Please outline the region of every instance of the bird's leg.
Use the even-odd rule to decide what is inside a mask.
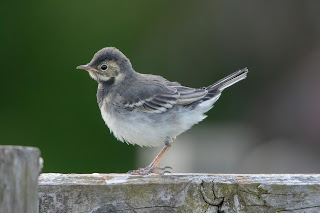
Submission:
[[[165,145],[165,146],[156,157],[151,163],[148,167],[152,168],[156,168],[162,158],[170,148],[175,140],[176,139],[172,139],[171,142],[167,142]]]
[[[158,174],[162,174],[166,172],[158,172],[155,170],[164,170],[172,167],[166,167],[162,168],[158,167],[157,166],[162,158],[165,154],[170,148],[175,140],[175,138],[174,138],[170,141],[172,142],[166,142],[165,146],[155,158],[151,163],[150,165],[145,168],[140,169],[136,170],[133,170],[128,172],[129,174],[138,175],[146,175],[152,173]]]

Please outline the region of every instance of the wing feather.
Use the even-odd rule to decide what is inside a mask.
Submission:
[[[204,89],[197,89],[185,87],[180,86],[182,87],[176,87],[178,92],[180,93],[180,96],[177,103],[181,105],[186,105],[194,102],[199,100],[203,98],[207,95],[208,91]]]
[[[115,104],[124,108],[131,110],[136,110],[148,113],[162,113],[173,107],[177,105],[187,105],[200,100],[207,95],[208,91],[204,89],[196,89],[182,86],[175,82],[169,82],[164,79],[153,77],[157,79],[148,79],[148,81],[135,83],[136,86],[131,85],[127,90],[123,91],[115,98],[116,102]]]

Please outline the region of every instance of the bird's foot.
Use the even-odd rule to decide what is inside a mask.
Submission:
[[[145,175],[154,174],[163,175],[167,173],[171,174],[169,173],[172,173],[166,169],[172,169],[172,167],[168,166],[162,167],[158,167],[146,166],[148,167],[138,169],[136,170],[132,170],[126,173],[133,175]]]

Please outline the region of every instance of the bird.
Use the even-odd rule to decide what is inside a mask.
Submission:
[[[148,147],[163,146],[163,148],[151,163],[147,167],[129,171],[128,173],[134,175],[165,174],[170,167],[159,167],[158,165],[161,159],[170,148],[178,135],[186,131],[206,117],[205,113],[208,112],[219,98],[223,90],[240,81],[246,78],[248,72],[247,68],[241,69],[206,87],[194,88],[183,86],[177,82],[170,81],[158,75],[146,74],[139,73],[134,70],[130,61],[121,51],[114,47],[106,47],[96,52],[88,64],[78,66],[76,69],[84,70],[88,72],[91,78],[98,82],[97,95],[97,102],[100,109],[102,118],[110,131],[119,141]]]

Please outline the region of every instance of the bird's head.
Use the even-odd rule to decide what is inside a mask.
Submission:
[[[112,47],[107,47],[98,51],[93,57],[89,64],[83,65],[78,66],[77,69],[80,69],[88,71],[91,77],[98,82],[102,82],[107,81],[111,78],[116,78],[114,79],[120,78],[124,76],[133,71],[132,66],[128,58],[120,51],[116,48]]]

